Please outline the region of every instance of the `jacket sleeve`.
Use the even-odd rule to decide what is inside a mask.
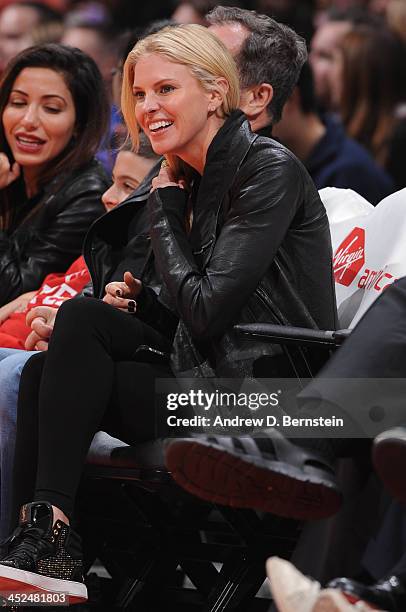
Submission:
[[[65,271],[75,258],[81,253],[82,243],[87,230],[92,222],[103,213],[100,197],[106,187],[106,181],[100,176],[93,176],[85,180],[84,176],[72,182],[62,193],[57,193],[44,203],[43,207],[34,214],[32,219],[15,230],[10,237],[3,232],[0,236],[0,304],[6,303],[15,297],[25,292],[37,289],[47,274],[51,272]]]
[[[152,288],[145,285],[137,299],[137,314],[138,318],[148,324],[168,338],[172,339],[178,323],[178,317],[168,309],[165,305],[160,302],[158,297]]]
[[[152,220],[151,237],[156,263],[179,314],[195,338],[207,339],[224,333],[255,290],[274,258],[303,200],[304,190],[302,169],[296,160],[284,154],[272,159],[265,155],[256,156],[239,171],[230,192],[230,207],[205,270],[200,271],[194,259],[184,228],[184,197],[179,188],[158,189],[150,195],[149,204]],[[179,192],[177,201],[170,193],[171,189]]]

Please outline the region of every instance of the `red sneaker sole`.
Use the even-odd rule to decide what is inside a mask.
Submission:
[[[246,462],[237,456],[209,445],[189,441],[169,445],[166,452],[166,464],[176,482],[190,493],[209,502],[239,508],[251,508],[298,520],[315,520],[325,518],[335,513],[341,505],[341,497],[338,491],[325,485],[311,482],[305,478],[301,480],[288,474]]]

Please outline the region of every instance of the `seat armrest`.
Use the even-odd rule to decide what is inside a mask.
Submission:
[[[240,324],[233,327],[238,332],[249,337],[258,338],[280,344],[291,344],[305,346],[324,346],[333,348],[341,345],[351,332],[351,330],[342,330],[332,331],[316,330],[305,328],[264,323],[252,323],[248,324]]]

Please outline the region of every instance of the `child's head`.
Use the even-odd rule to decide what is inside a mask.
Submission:
[[[106,210],[109,211],[128,197],[134,192],[159,158],[152,150],[150,143],[143,133],[140,136],[140,144],[138,153],[132,152],[130,143],[128,143],[119,151],[112,173],[113,182],[109,189],[102,195],[102,200]]]

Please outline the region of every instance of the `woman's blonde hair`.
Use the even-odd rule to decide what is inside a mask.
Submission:
[[[209,91],[219,91],[223,101],[217,112],[221,117],[226,117],[239,106],[239,81],[237,68],[231,55],[223,43],[204,27],[196,24],[182,24],[174,26],[169,26],[138,41],[128,56],[124,65],[121,101],[121,109],[136,151],[138,146],[139,128],[135,115],[136,101],[133,94],[134,69],[138,61],[142,56],[152,53],[161,54],[170,61],[187,66],[193,77],[197,79],[204,90]],[[180,168],[176,158],[168,156],[168,160],[173,170]],[[219,79],[225,79],[228,84],[228,90],[219,86]]]

